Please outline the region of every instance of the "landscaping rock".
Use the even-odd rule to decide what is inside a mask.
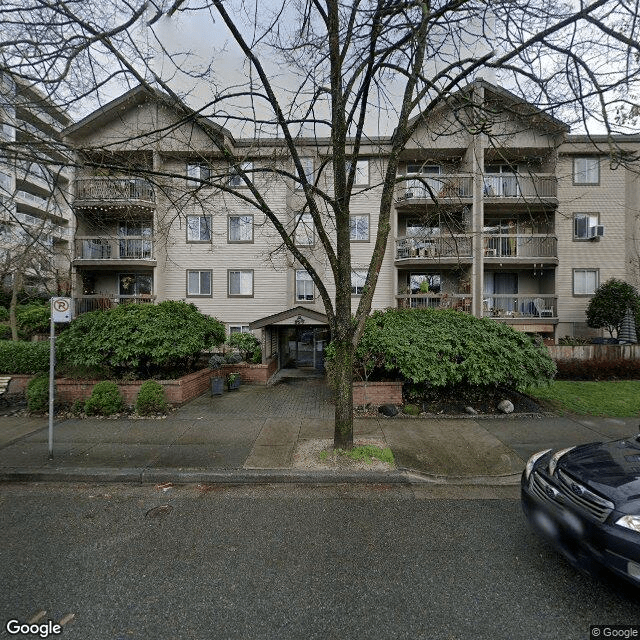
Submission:
[[[502,400],[498,405],[497,409],[503,413],[507,414],[511,414],[514,410],[514,406],[512,402],[508,400]]]
[[[386,404],[380,406],[378,410],[380,414],[381,413],[386,416],[392,417],[397,415],[399,412],[398,408],[392,404]]]
[[[464,412],[470,415],[477,415],[478,413],[474,408],[470,406],[466,406],[464,410],[466,411]]]

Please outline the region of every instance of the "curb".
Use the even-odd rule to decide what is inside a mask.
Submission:
[[[101,482],[105,483],[156,484],[171,482],[178,484],[345,484],[432,484],[443,485],[504,486],[520,484],[520,474],[500,476],[454,477],[438,476],[411,469],[403,468],[389,472],[345,471],[317,471],[286,469],[236,469],[222,470],[182,469],[116,468],[103,468],[59,467],[34,469],[28,468],[17,468],[10,470],[0,470],[0,482]]]

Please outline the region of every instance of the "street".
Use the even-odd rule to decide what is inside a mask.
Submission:
[[[578,573],[529,530],[521,513],[517,488],[457,488],[428,485],[236,486],[209,485],[159,486],[52,484],[4,484],[0,489],[1,637],[39,637],[8,634],[7,620],[26,623],[42,611],[40,622],[64,620],[61,637],[87,640],[172,639],[426,639],[433,640],[502,639],[588,639],[590,624],[637,624],[640,619],[640,600],[633,590],[612,580],[598,581]]]

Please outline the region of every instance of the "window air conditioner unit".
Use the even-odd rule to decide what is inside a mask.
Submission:
[[[597,225],[590,227],[589,237],[594,238],[604,237],[605,233],[604,234],[605,230],[604,225]]]

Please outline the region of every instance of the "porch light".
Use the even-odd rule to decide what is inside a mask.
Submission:
[[[294,321],[296,325],[301,325],[305,323],[305,321],[303,317],[299,314],[295,320],[296,321]]]

